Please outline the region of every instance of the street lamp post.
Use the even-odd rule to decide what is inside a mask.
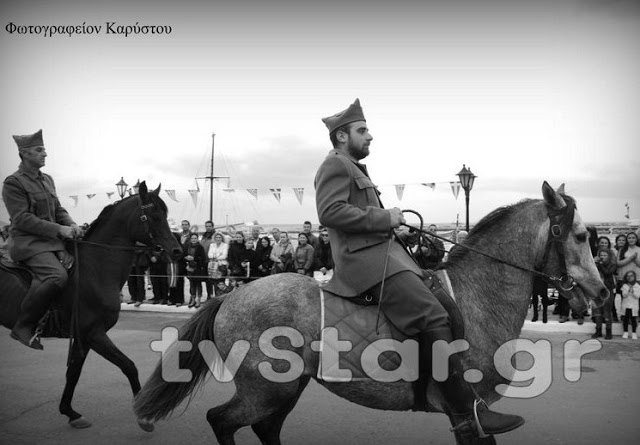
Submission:
[[[121,199],[123,199],[128,185],[124,180],[122,176],[120,180],[120,181],[115,184],[117,188],[117,191]]]
[[[476,176],[472,173],[470,169],[467,169],[464,163],[461,171],[457,173],[462,187],[465,193],[466,215],[466,231],[469,232],[469,205],[470,197],[469,199],[470,192],[473,186]]]

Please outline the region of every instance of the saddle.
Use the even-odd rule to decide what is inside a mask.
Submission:
[[[340,341],[349,341],[351,347],[349,351],[339,350],[337,363],[322,362],[318,371],[318,378],[329,382],[362,381],[371,380],[371,364],[364,363],[364,357],[368,354],[378,361],[372,367],[383,369],[382,376],[387,371],[396,370],[402,363],[400,345],[408,339],[419,340],[405,336],[379,311],[377,298],[370,295],[363,295],[353,298],[344,298],[323,290],[321,294],[322,304],[322,328],[320,352],[337,355],[337,351],[323,351],[323,347],[328,348],[325,336],[331,335],[325,328],[335,328]],[[445,288],[448,278],[444,271],[423,270],[423,280],[449,314],[452,332],[454,339],[464,339],[464,322],[460,311],[453,298]],[[416,376],[417,380],[414,382],[415,400],[414,411],[430,411],[426,398],[428,376]]]
[[[50,338],[70,338],[70,315],[63,310],[62,306],[61,295],[59,295],[52,302],[48,310],[38,323],[38,328],[41,332],[40,336]],[[18,280],[19,285],[15,287],[15,292],[22,295],[12,297],[18,298],[22,301],[32,284],[34,277],[33,272],[26,266],[22,263],[0,259],[0,275],[10,274]],[[70,274],[74,273],[73,269],[68,272]]]

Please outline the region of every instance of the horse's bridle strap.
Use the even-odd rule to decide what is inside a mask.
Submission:
[[[575,286],[575,281],[566,271],[566,264],[564,252],[564,242],[567,237],[573,222],[576,207],[574,202],[567,197],[564,198],[570,203],[563,208],[553,211],[548,211],[550,221],[549,236],[545,250],[541,267],[534,269],[527,268],[499,258],[466,245],[461,244],[438,235],[432,232],[406,224],[401,224],[411,230],[421,233],[429,235],[486,257],[498,262],[535,275],[540,277],[553,286],[560,290],[569,291]],[[562,275],[559,277],[553,277],[541,271],[548,259],[550,249],[552,244],[555,245],[561,265]],[[565,287],[565,283],[569,283],[569,287]],[[418,212],[410,211],[414,213]]]

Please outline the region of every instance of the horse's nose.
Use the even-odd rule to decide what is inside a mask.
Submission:
[[[605,287],[604,287],[600,290],[599,295],[599,297],[603,300],[607,299],[610,295],[610,291]]]

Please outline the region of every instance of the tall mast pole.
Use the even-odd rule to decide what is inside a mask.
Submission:
[[[213,191],[214,169],[214,147],[215,133],[213,133],[212,136],[211,159],[211,166],[209,180],[210,178],[210,199],[209,220],[213,222]]]
[[[222,179],[224,178],[229,179],[229,176],[219,177],[214,176],[214,147],[215,133],[212,134],[211,159],[210,172],[209,176],[200,177],[196,177],[196,179],[208,179],[210,182],[210,195],[209,216],[209,220],[213,222],[213,191],[214,187],[213,183],[215,179]]]

